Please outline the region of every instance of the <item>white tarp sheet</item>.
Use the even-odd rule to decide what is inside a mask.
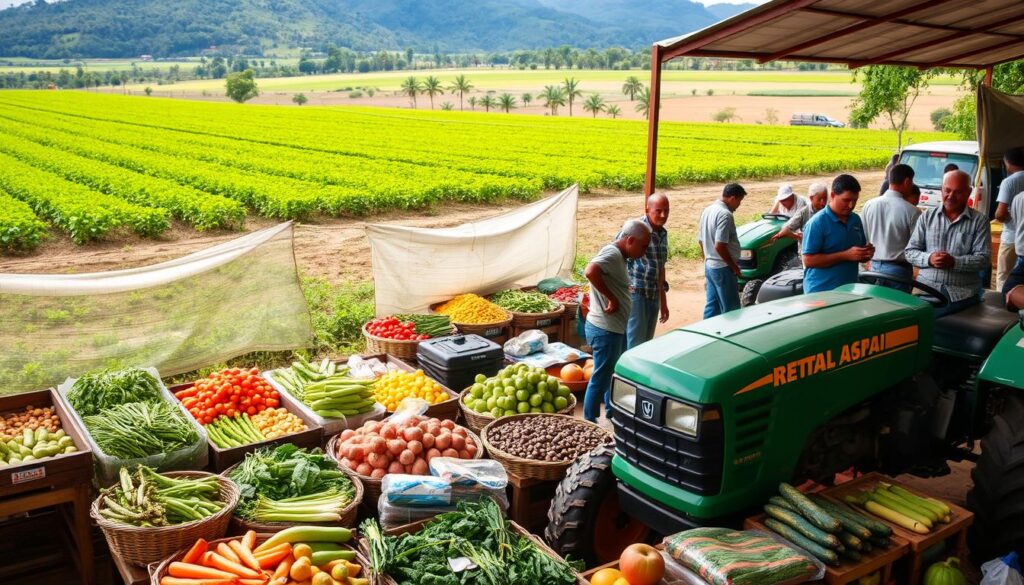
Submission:
[[[1007,94],[984,85],[979,85],[977,107],[977,129],[980,157],[986,163],[979,166],[979,170],[983,167],[1000,169],[1003,155],[1008,149],[1024,144],[1024,95]],[[994,187],[989,189],[989,198],[977,207],[990,215],[996,207],[994,201],[996,192]]]
[[[559,194],[491,218],[450,228],[434,229],[373,224],[366,228],[371,247],[377,315],[408,312],[426,312],[431,304],[444,301],[462,293],[487,294],[508,288],[534,285],[544,277],[569,276],[575,259],[577,234],[576,225],[578,186],[574,185]]]

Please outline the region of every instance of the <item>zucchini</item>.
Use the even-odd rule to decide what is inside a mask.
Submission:
[[[891,539],[888,537],[883,537],[875,535],[870,538],[869,542],[873,545],[882,548],[888,548],[891,544]]]
[[[833,535],[825,532],[812,525],[799,514],[790,510],[769,504],[764,506],[764,511],[771,517],[789,526],[811,540],[824,547],[834,549],[838,548],[841,544],[840,539]]]
[[[769,499],[768,503],[775,506],[794,512],[799,513],[799,510],[790,503],[784,498],[780,496],[773,496]]]
[[[857,551],[861,551],[863,548],[863,543],[860,538],[844,530],[837,535],[838,538],[846,549],[851,549]]]
[[[876,503],[895,512],[912,519],[924,525],[929,529],[933,528],[933,523],[930,517],[907,505],[902,501],[882,491],[877,491],[868,493],[868,501]]]
[[[837,552],[823,547],[812,541],[788,526],[772,518],[765,519],[765,526],[774,532],[826,563],[832,565],[839,565]]]
[[[848,513],[841,507],[824,498],[816,497],[812,500],[843,524],[843,530],[852,534],[861,539],[871,538],[872,532],[861,522]]]
[[[888,525],[861,513],[849,505],[839,502],[830,502],[835,510],[848,517],[852,520],[868,529],[874,536],[886,539],[892,534],[892,528]]]
[[[798,509],[802,515],[806,517],[810,522],[822,530],[829,533],[838,533],[842,528],[841,523],[836,519],[823,510],[806,496],[794,487],[785,483],[780,483],[779,490],[781,495]]]
[[[860,552],[848,548],[844,550],[839,552],[839,556],[845,559],[856,563],[862,561],[862,556]]]

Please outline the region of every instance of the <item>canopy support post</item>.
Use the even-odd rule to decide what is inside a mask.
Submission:
[[[652,48],[651,67],[651,82],[648,103],[648,144],[646,173],[644,185],[644,193],[645,199],[655,192],[657,153],[658,131],[660,112],[662,49],[660,45],[655,44]]]
[[[983,81],[984,85],[991,87],[992,83],[993,73],[993,68],[994,67],[990,66],[985,68],[985,73]]]

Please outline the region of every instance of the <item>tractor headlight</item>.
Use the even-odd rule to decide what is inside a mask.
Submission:
[[[612,400],[618,407],[630,414],[635,413],[636,395],[636,387],[620,378],[614,376],[612,387]]]
[[[744,249],[740,251],[740,260],[752,260],[754,256],[754,251],[749,249]]]
[[[700,416],[699,411],[695,408],[686,404],[672,400],[668,400],[666,405],[665,422],[667,427],[691,436],[697,436]]]

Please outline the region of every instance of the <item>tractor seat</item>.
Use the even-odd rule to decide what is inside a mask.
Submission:
[[[986,291],[983,302],[961,311],[936,319],[934,334],[934,347],[939,350],[984,358],[988,356],[1005,333],[1018,322],[1018,314],[1005,309],[1005,298],[997,291]]]

